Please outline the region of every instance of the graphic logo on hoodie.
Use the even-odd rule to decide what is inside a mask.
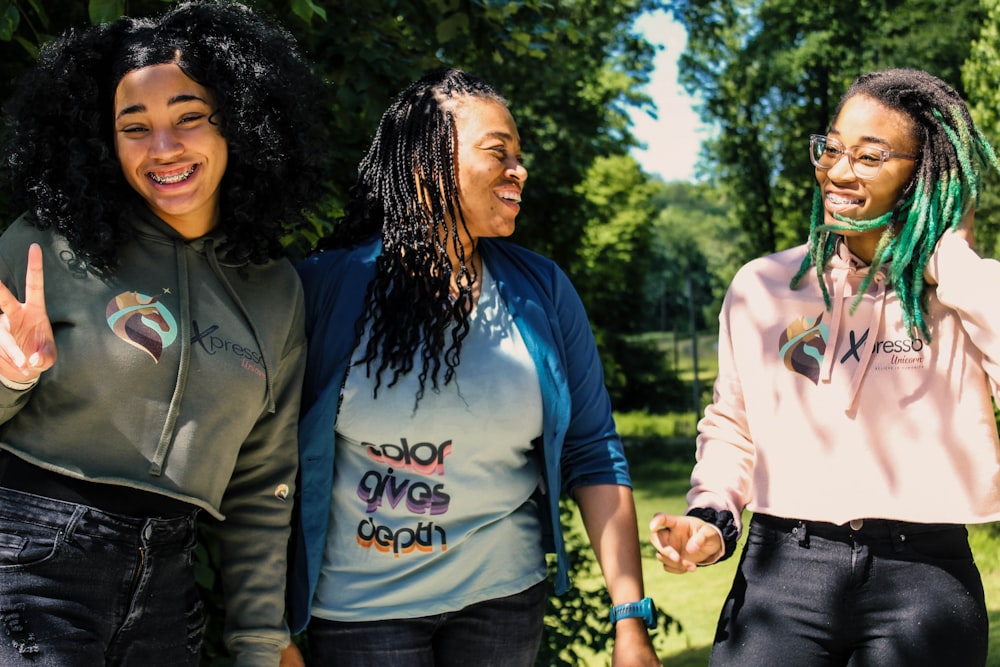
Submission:
[[[815,318],[800,317],[787,326],[781,334],[779,341],[779,352],[786,368],[811,380],[814,384],[818,383],[820,370],[827,347],[829,332],[827,325],[822,322],[823,314]]]
[[[175,318],[165,306],[159,302],[159,296],[151,297],[134,292],[122,292],[109,301],[106,308],[106,316],[108,325],[117,336],[130,345],[147,353],[158,363],[164,349],[170,346],[177,338],[177,326]]]

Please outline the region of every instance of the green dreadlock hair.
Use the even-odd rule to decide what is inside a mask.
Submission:
[[[823,224],[823,204],[821,191],[816,187],[810,224],[809,250],[790,286],[794,290],[811,266],[815,268],[827,308],[831,308],[831,299],[822,273],[835,251],[838,232],[885,228],[877,245],[871,268],[852,304],[853,312],[877,271],[885,265],[888,278],[902,304],[905,325],[912,335],[920,333],[929,340],[930,334],[925,319],[924,270],[943,232],[958,226],[963,216],[978,203],[982,168],[1000,169],[994,150],[975,125],[963,100],[952,87],[930,73],[913,69],[891,69],[864,74],[857,78],[839,102],[834,118],[838,116],[845,103],[854,96],[862,95],[903,113],[913,121],[921,148],[913,176],[903,188],[894,209],[875,219],[860,221],[834,216],[845,225]]]

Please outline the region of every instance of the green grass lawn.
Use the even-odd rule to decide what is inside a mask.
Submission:
[[[653,597],[658,607],[676,620],[680,627],[672,627],[667,634],[659,633],[654,639],[658,655],[665,665],[672,667],[704,667],[707,663],[717,617],[727,593],[738,562],[738,557],[683,575],[675,575],[664,572],[646,538],[646,525],[655,512],[682,513],[686,507],[684,499],[693,456],[668,452],[650,445],[629,448],[628,453],[635,486],[635,498],[643,547],[643,569],[647,594]],[[991,622],[989,667],[1000,667],[1000,539],[990,535],[987,527],[971,527],[970,539],[983,576]],[[596,656],[588,663],[594,667],[610,665],[609,656]]]

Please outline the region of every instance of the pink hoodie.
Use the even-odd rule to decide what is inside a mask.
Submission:
[[[813,269],[794,291],[788,287],[807,250],[801,246],[750,262],[734,277],[720,314],[719,371],[712,403],[701,420],[688,506],[729,509],[739,522],[741,509],[789,518],[843,523],[856,518],[880,518],[933,523],[978,523],[1000,520],[1000,448],[991,400],[1000,382],[1000,301],[993,292],[1000,283],[1000,262],[980,258],[957,234],[945,234],[927,269],[939,286],[928,290],[930,342],[905,331],[899,299],[881,274],[876,276],[853,313],[850,308],[868,267],[852,256],[843,243],[824,274],[833,304],[827,311]]]

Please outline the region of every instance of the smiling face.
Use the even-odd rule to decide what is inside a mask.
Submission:
[[[871,220],[892,210],[915,170],[915,161],[901,158],[888,158],[875,178],[862,180],[856,177],[847,158],[843,157],[829,169],[816,169],[815,174],[823,196],[825,216],[824,224],[843,227],[845,223],[833,217],[834,212],[841,217],[857,220]],[[847,100],[830,128],[828,136],[835,138],[845,146],[869,145],[886,150],[914,155],[920,152],[914,123],[908,116],[867,96],[857,95]],[[844,236],[851,251],[865,261],[871,261],[883,228],[873,230],[837,232]]]
[[[211,230],[219,221],[220,184],[226,169],[228,157],[227,143],[210,117],[215,110],[215,100],[211,92],[191,79],[175,64],[160,64],[131,71],[122,78],[116,90],[114,105],[115,149],[126,180],[143,199],[152,211],[186,238],[197,238]]]
[[[521,194],[528,175],[521,161],[520,139],[512,115],[504,105],[492,99],[473,97],[462,97],[448,104],[454,116],[457,140],[457,176],[460,204],[472,241],[481,237],[504,237],[514,233],[515,219],[520,209]]]

